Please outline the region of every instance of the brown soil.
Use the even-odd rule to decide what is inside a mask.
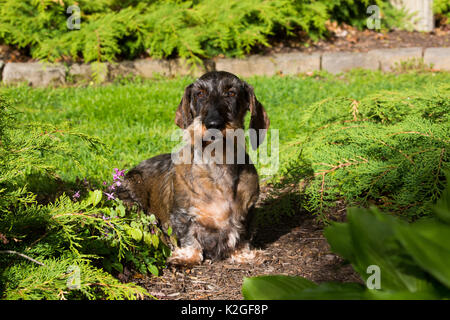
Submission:
[[[24,50],[20,50],[16,49],[13,47],[8,45],[0,44],[0,60],[2,60],[5,62],[30,62],[33,60],[30,56],[26,54]]]
[[[237,299],[242,299],[241,288],[244,277],[272,274],[280,274],[296,276],[302,276],[316,282],[330,281],[353,282],[361,281],[350,265],[344,263],[342,259],[331,252],[329,245],[323,235],[323,226],[307,212],[298,212],[291,217],[285,216],[277,222],[266,223],[264,226],[257,228],[252,242],[255,247],[261,249],[265,261],[260,264],[250,263],[242,264],[232,263],[226,260],[216,262],[206,261],[201,265],[190,268],[180,268],[170,267],[164,271],[160,277],[146,276],[129,272],[128,279],[146,288],[156,299],[178,299],[209,300],[222,299],[226,300]],[[333,215],[341,220],[345,220],[345,208],[341,205]],[[266,200],[262,199],[257,207],[272,206],[268,202],[278,200]]]
[[[275,53],[302,52],[306,53],[343,51],[352,52],[366,52],[373,49],[400,48],[411,47],[450,47],[450,25],[446,25],[440,28],[436,28],[433,32],[428,33],[422,32],[412,32],[401,30],[395,30],[388,32],[379,32],[368,30],[361,31],[347,25],[341,25],[331,24],[327,26],[331,36],[325,40],[320,40],[315,43],[308,39],[301,32],[294,37],[280,41],[275,38],[270,40],[272,44],[272,48],[260,47],[255,48],[253,53],[261,53],[266,54]]]

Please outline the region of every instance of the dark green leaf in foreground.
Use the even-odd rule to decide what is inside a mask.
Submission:
[[[262,276],[254,278],[245,278],[243,284],[242,292],[245,299],[261,300],[282,299],[296,299],[296,296],[303,290],[316,287],[318,286],[311,281],[300,277],[292,277],[280,275],[274,276]]]
[[[447,184],[447,188],[442,192],[442,196],[441,197],[433,208],[433,210],[437,218],[446,223],[450,225],[450,174],[447,174],[446,178]]]
[[[359,284],[353,283],[339,284],[341,283],[326,283],[318,285],[304,278],[280,275],[274,276],[262,276],[251,278],[245,278],[243,283],[242,292],[245,299],[254,300],[299,300],[322,299],[340,299],[344,300],[353,299],[364,299],[365,291],[363,286]]]
[[[409,227],[398,227],[398,236],[403,245],[407,250],[409,254],[413,257],[417,264],[435,277],[450,289],[450,226],[433,221],[425,221],[417,223]]]
[[[350,228],[349,224],[343,223],[333,223],[331,228],[329,227],[324,230],[324,234],[330,243],[332,250],[337,253],[343,258],[349,261],[354,261],[354,251],[352,245],[352,237],[350,232]]]
[[[419,268],[411,264],[408,258],[402,256],[402,248],[395,235],[395,227],[402,224],[399,220],[387,215],[381,213],[375,208],[369,210],[359,209],[349,209],[348,214],[348,224],[352,241],[350,245],[354,253],[353,260],[350,260],[354,268],[362,277],[365,282],[370,275],[367,272],[367,268],[372,265],[376,265],[380,268],[382,275],[382,287],[386,290],[404,290],[412,292],[419,291],[428,285],[425,280],[426,274]],[[340,238],[327,238],[332,246]]]

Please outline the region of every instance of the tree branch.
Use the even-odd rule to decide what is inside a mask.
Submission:
[[[44,266],[46,265],[26,255],[15,251],[9,250],[1,250],[0,253],[9,254],[13,254],[18,255],[35,263],[42,266]]]

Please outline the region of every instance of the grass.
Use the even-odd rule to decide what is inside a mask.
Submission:
[[[190,78],[177,78],[175,79],[159,79],[117,83],[101,86],[49,88],[34,89],[27,87],[0,87],[0,93],[11,97],[22,121],[27,122],[46,122],[60,126],[67,125],[76,130],[97,137],[106,144],[108,150],[102,153],[94,154],[80,145],[78,161],[82,163],[83,167],[76,167],[72,160],[54,162],[63,181],[73,182],[78,178],[86,178],[95,184],[100,184],[104,180],[109,179],[113,168],[130,168],[145,159],[163,152],[169,152],[179,141],[171,141],[171,135],[177,127],[174,123],[174,114],[186,86],[194,80]],[[357,70],[350,73],[336,76],[324,73],[318,73],[312,76],[284,77],[255,77],[246,80],[255,87],[256,95],[265,107],[271,120],[271,128],[279,129],[280,147],[280,168],[284,167],[290,159],[298,153],[299,147],[294,143],[305,128],[299,127],[299,110],[326,98],[346,97],[358,100],[381,90],[391,90],[418,89],[428,86],[433,86],[450,81],[450,73],[421,73],[385,74],[378,72]]]

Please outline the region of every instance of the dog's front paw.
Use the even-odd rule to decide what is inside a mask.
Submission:
[[[194,247],[184,247],[182,248],[176,248],[172,253],[171,257],[169,257],[167,261],[168,263],[173,265],[190,266],[194,265],[199,264],[203,261],[203,257],[202,250]]]
[[[258,265],[263,263],[266,259],[265,254],[264,256],[264,251],[261,250],[251,249],[249,244],[245,243],[237,248],[230,256],[227,260],[231,263],[244,264],[254,264]]]

